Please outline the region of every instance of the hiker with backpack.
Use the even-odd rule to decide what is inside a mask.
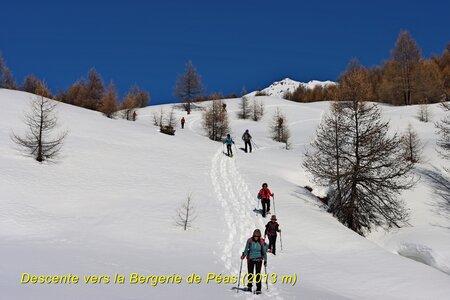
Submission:
[[[261,200],[262,206],[262,216],[265,217],[267,212],[268,215],[269,213],[270,215],[270,199],[271,195],[273,198],[274,194],[268,189],[268,187],[267,183],[263,183],[262,186],[262,187],[257,196],[257,198]]]
[[[262,285],[262,277],[261,270],[263,262],[265,267],[267,266],[267,252],[266,245],[263,238],[261,236],[261,232],[259,229],[255,229],[253,233],[252,237],[247,240],[245,248],[241,256],[242,261],[246,256],[247,260],[248,278],[247,291],[252,291],[253,279],[257,280],[256,281],[256,294],[260,294]]]
[[[242,136],[242,140],[244,141],[245,145],[245,151],[247,154],[247,144],[249,147],[250,154],[252,151],[252,147],[251,142],[252,136],[250,134],[248,129],[247,129]]]
[[[276,246],[277,232],[282,232],[279,228],[279,223],[278,225],[276,215],[272,215],[270,221],[266,224],[265,228],[265,236],[268,236],[269,242],[268,248],[268,252],[270,252],[274,255],[276,255]]]
[[[232,148],[232,144],[236,144],[235,143],[231,137],[230,134],[227,134],[227,138],[225,139],[224,144],[226,144],[227,148],[227,155],[230,157],[234,156],[233,155]]]

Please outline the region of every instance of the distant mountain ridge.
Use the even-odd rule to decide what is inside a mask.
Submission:
[[[268,87],[260,91],[270,96],[278,97],[282,98],[287,91],[292,93],[301,85],[308,89],[313,89],[317,86],[321,86],[323,87],[329,85],[336,85],[337,83],[333,81],[328,81],[330,80],[324,81],[312,80],[306,83],[293,80],[289,78],[284,79],[273,83]],[[257,94],[256,92],[252,92],[251,95]]]

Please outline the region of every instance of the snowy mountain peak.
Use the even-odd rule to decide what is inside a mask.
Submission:
[[[329,80],[325,81],[312,80],[306,83],[293,80],[289,78],[284,78],[283,80],[275,82],[268,87],[261,91],[270,96],[273,96],[282,98],[286,92],[293,92],[301,85],[308,89],[313,89],[317,86],[322,86],[333,85],[337,84],[334,82]]]

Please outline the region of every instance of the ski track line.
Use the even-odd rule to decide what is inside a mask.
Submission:
[[[246,182],[239,172],[236,166],[236,158],[231,158],[223,154],[222,146],[212,158],[211,177],[216,197],[221,204],[223,209],[226,225],[226,238],[218,246],[223,248],[218,254],[223,263],[225,268],[229,274],[239,274],[240,260],[240,255],[244,249],[246,240],[250,237],[254,229],[258,228],[263,232],[265,224],[260,215],[255,213],[254,210],[258,204],[255,196],[253,196]],[[274,284],[269,286],[269,291],[266,292],[264,282],[263,285],[263,293],[270,298],[281,299]],[[246,273],[246,264],[244,260],[242,268],[242,274]],[[253,294],[245,293],[247,299],[253,299]],[[244,293],[235,293],[242,296]]]

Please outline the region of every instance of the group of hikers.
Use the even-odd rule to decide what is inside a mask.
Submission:
[[[255,294],[261,294],[262,282],[262,276],[261,271],[263,263],[267,275],[267,253],[269,252],[276,256],[276,241],[279,232],[281,237],[281,230],[277,221],[276,215],[272,215],[270,221],[265,225],[264,238],[268,238],[269,243],[267,245],[261,234],[261,229],[255,229],[251,238],[247,240],[244,250],[241,255],[241,262],[245,257],[247,260],[247,274],[252,274],[246,278],[248,278],[247,287],[243,290],[251,292],[253,285],[253,281],[256,281],[256,289]],[[261,201],[262,207],[262,213],[263,217],[270,213],[270,197],[274,197],[274,195],[268,188],[267,183],[263,183],[257,197]],[[240,277],[242,270],[242,262],[239,276]]]
[[[255,229],[251,238],[248,239],[245,245],[245,248],[241,256],[241,267],[239,277],[241,276],[243,259],[247,258],[247,270],[249,275],[247,286],[244,290],[251,292],[254,280],[256,283],[256,289],[255,294],[261,294],[262,282],[262,276],[261,271],[263,263],[266,270],[267,264],[267,253],[271,253],[276,256],[276,244],[278,233],[282,234],[278,224],[276,215],[271,215],[270,221],[265,225],[264,238],[262,236],[260,229]],[[263,183],[262,187],[258,193],[257,198],[261,203],[262,209],[261,213],[264,218],[270,213],[270,198],[275,196],[270,190],[267,183]],[[252,151],[252,137],[248,129],[243,133],[242,137],[245,147],[243,150],[247,153]],[[236,143],[228,133],[223,143],[226,145],[228,157],[233,157],[232,145]],[[181,128],[183,129],[186,121],[184,117],[181,118]],[[267,245],[265,241],[266,237],[269,240]],[[224,105],[223,109],[226,110],[226,106]]]
[[[244,148],[245,153],[247,153],[249,148],[249,151],[251,154],[252,150],[252,137],[250,134],[248,129],[247,129],[242,136],[242,140],[244,141],[245,145],[245,150]],[[230,134],[227,134],[227,136],[223,143],[226,144],[227,149],[227,153],[226,153],[229,157],[233,157],[232,145],[235,145],[235,143],[233,139],[231,138]]]

